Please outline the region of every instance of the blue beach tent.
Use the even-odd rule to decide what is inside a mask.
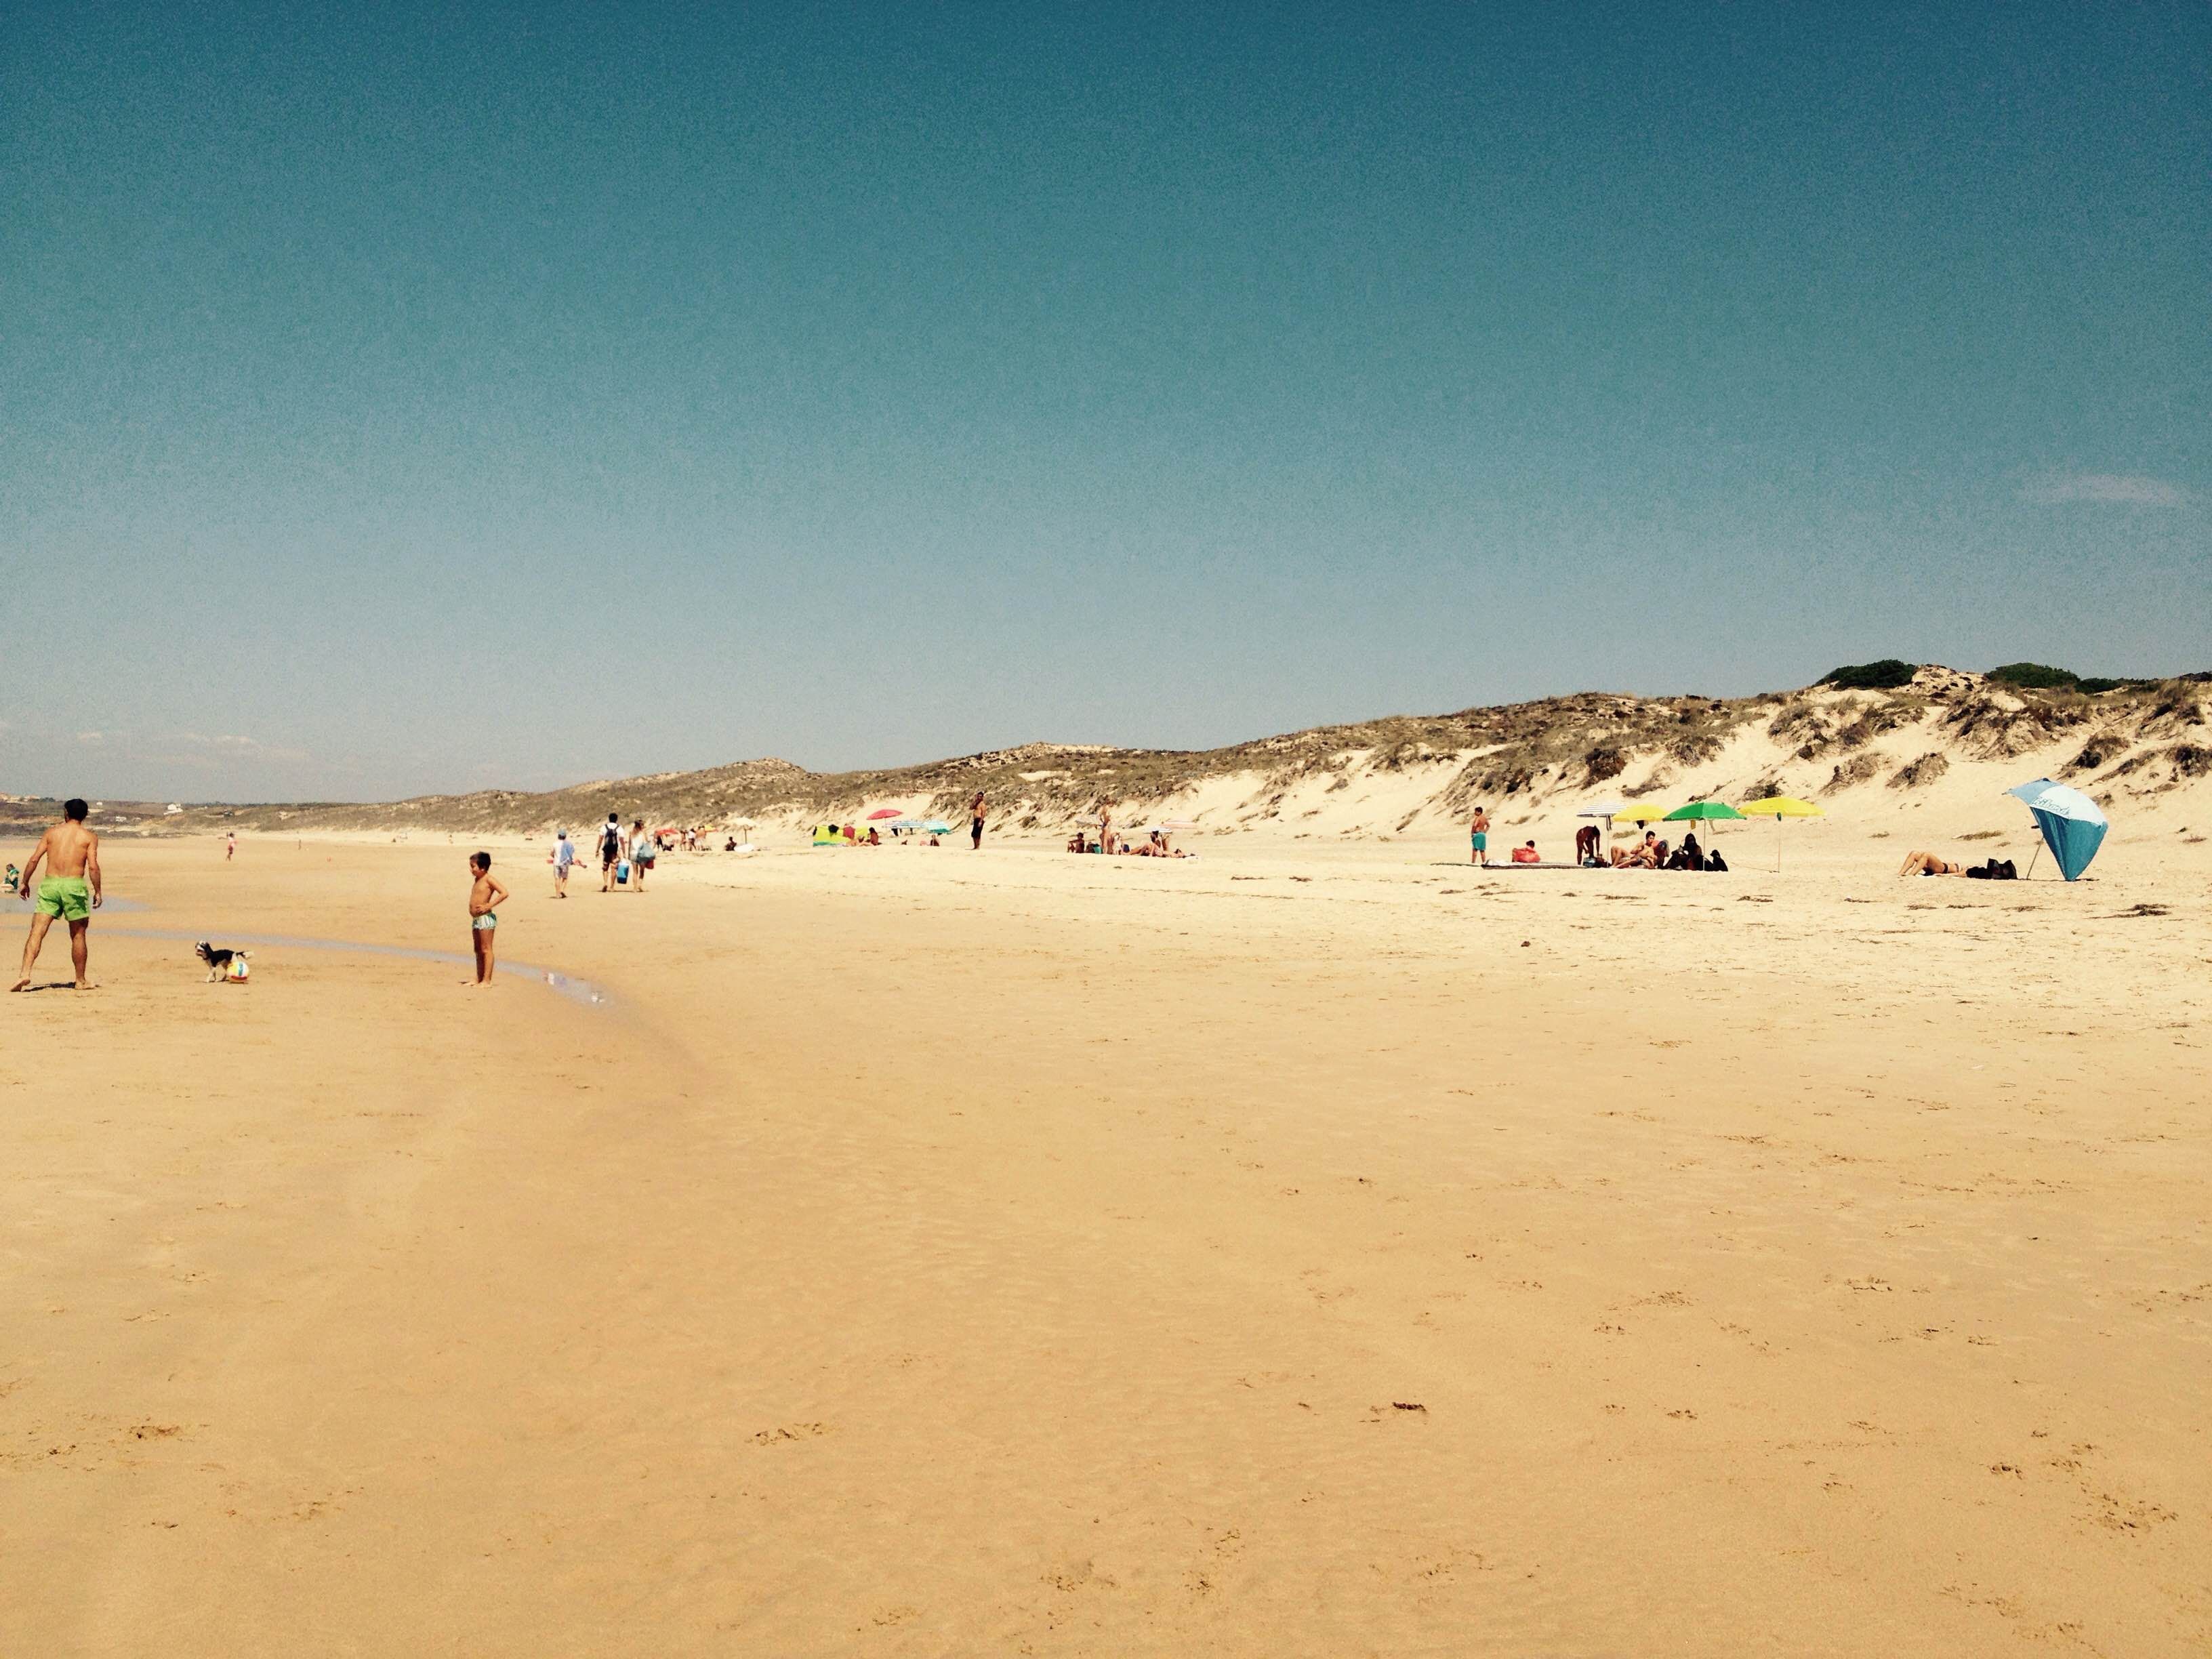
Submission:
[[[2091,863],[2107,832],[2109,823],[2104,812],[2085,793],[2045,778],[2019,786],[2007,792],[2027,804],[2066,881],[2076,879]]]

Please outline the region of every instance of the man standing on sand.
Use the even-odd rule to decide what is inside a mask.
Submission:
[[[617,866],[623,858],[623,844],[617,815],[611,811],[600,833],[599,846],[603,873],[602,892],[611,891]]]
[[[47,829],[23,871],[20,884],[24,898],[33,897],[32,878],[43,860],[48,866],[48,876],[37,885],[35,909],[23,955],[20,977],[9,989],[18,993],[28,988],[32,971],[52,920],[60,917],[69,923],[76,989],[97,988],[88,977],[89,912],[103,903],[97,837],[85,824],[88,809],[85,799],[74,798],[65,802],[64,821]]]
[[[984,833],[988,809],[984,793],[980,791],[974,795],[970,804],[971,823],[971,850],[979,850]]]
[[[1471,824],[1471,862],[1485,866],[1488,866],[1487,851],[1487,836],[1490,828],[1490,820],[1486,809],[1480,805],[1475,808]]]
[[[495,968],[495,907],[509,897],[507,891],[489,874],[491,862],[489,853],[480,851],[471,855],[469,862],[474,877],[469,900],[472,945],[476,964],[476,987],[480,988],[491,981]]]
[[[558,831],[556,843],[552,857],[555,896],[562,899],[566,897],[566,886],[573,866],[576,860],[575,850],[564,830]]]

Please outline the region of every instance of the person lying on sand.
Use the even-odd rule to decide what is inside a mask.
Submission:
[[[1964,864],[1949,861],[1933,853],[1917,851],[1908,854],[1899,872],[1900,877],[1920,876],[1964,876],[1968,867]]]
[[[1660,842],[1654,832],[1647,830],[1643,843],[1626,852],[1615,848],[1612,854],[1613,867],[1658,869],[1662,866],[1668,853],[1666,843]]]

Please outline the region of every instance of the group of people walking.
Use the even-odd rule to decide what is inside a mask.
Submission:
[[[627,831],[622,827],[618,813],[611,812],[598,835],[595,845],[602,869],[602,892],[613,891],[618,884],[641,892],[662,848],[659,836],[647,833],[642,818],[635,819]],[[550,856],[556,898],[566,899],[570,873],[580,859],[567,830],[560,830]]]

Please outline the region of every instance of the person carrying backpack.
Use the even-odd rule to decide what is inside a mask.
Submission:
[[[617,864],[620,863],[623,849],[618,816],[611,811],[602,830],[599,841],[599,850],[602,863],[603,878],[602,892],[612,891]]]

